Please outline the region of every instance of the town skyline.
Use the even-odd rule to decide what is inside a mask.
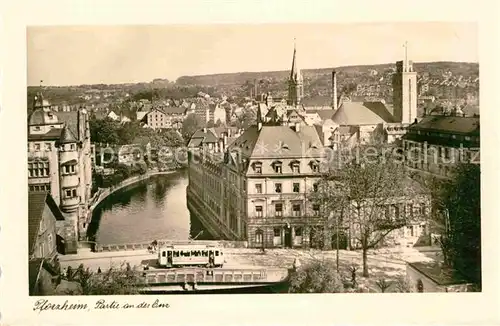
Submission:
[[[42,79],[45,86],[68,86],[88,84],[115,84],[149,82],[158,78],[173,81],[182,76],[192,76],[248,72],[280,71],[289,69],[295,40],[297,48],[299,68],[303,70],[345,66],[386,64],[403,59],[405,55],[404,44],[408,41],[408,59],[417,62],[451,61],[456,62],[478,62],[477,39],[477,25],[473,23],[406,23],[364,24],[318,24],[208,25],[177,25],[98,27],[69,26],[59,27],[29,27],[27,33],[28,69],[28,86],[39,86]],[[265,50],[272,47],[272,56]],[[161,42],[169,38],[172,42]],[[319,48],[326,49],[322,51],[313,50]]]

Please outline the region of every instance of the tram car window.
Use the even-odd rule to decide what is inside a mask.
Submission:
[[[222,249],[210,246],[190,245],[184,245],[180,248],[175,246],[164,246],[158,250],[158,264],[160,268],[172,268],[195,267],[211,268],[218,267],[222,267],[224,262]]]

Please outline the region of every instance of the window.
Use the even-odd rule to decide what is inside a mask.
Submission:
[[[313,190],[314,192],[318,192],[318,184],[316,183],[314,184],[313,185]]]
[[[53,238],[51,233],[49,233],[47,238],[48,244],[49,251],[53,246]]]
[[[256,216],[258,217],[262,217],[263,215],[263,207],[261,206],[255,206]]]
[[[295,193],[299,193],[300,191],[300,183],[293,183],[293,192]]]
[[[65,191],[66,195],[67,198],[71,198],[71,189],[70,191],[69,189]]]
[[[75,165],[65,165],[63,168],[63,174],[74,174],[75,172]]]
[[[41,147],[39,143],[35,143],[34,146],[35,151],[40,151],[40,147]]]
[[[282,184],[280,183],[275,183],[275,192],[278,193],[282,193]]]
[[[51,143],[45,143],[45,151],[51,151],[52,149]]]
[[[422,216],[426,216],[427,214],[427,208],[425,204],[421,204],[420,207],[420,215]]]
[[[408,211],[407,212],[408,216],[412,217],[413,215],[413,206],[412,204],[408,204],[408,208],[407,206]]]
[[[315,216],[319,216],[320,214],[320,205],[318,204],[313,204],[312,209],[313,207],[313,215]]]
[[[34,129],[35,131],[39,131],[42,129],[38,126],[35,126]]]
[[[281,235],[281,229],[279,228],[274,228],[273,233],[274,231],[274,237],[280,237]]]
[[[276,204],[275,205],[275,216],[279,217],[283,216],[283,205],[282,203],[278,203]]]
[[[311,161],[311,168],[313,172],[319,172],[319,165],[317,161],[313,161],[312,163]]]
[[[300,167],[299,163],[293,163],[292,166],[292,172],[295,173],[300,173]]]
[[[301,205],[299,204],[293,204],[292,206],[293,216],[295,217],[299,217],[301,214]]]
[[[162,251],[162,257],[166,257],[166,251]]]
[[[259,244],[261,244],[263,241],[263,235],[261,230],[257,230],[256,234],[255,235],[255,242]]]
[[[37,162],[28,163],[28,173],[29,177],[48,177],[49,175],[49,163],[47,162],[35,161]]]
[[[72,191],[72,197],[77,197],[77,191],[78,190],[74,189]]]
[[[40,257],[44,257],[44,250],[43,243],[40,243],[39,246],[39,253]]]
[[[398,205],[393,205],[394,213],[394,215],[395,219],[399,219],[400,217],[400,209]]]
[[[280,163],[275,163],[274,165],[274,169],[275,173],[280,173],[281,175],[282,171],[282,164]]]
[[[70,150],[75,150],[75,144],[71,144],[70,146]]]
[[[257,194],[262,194],[262,184],[255,184],[255,190]]]
[[[302,236],[302,229],[301,227],[297,227],[295,230],[295,236]]]

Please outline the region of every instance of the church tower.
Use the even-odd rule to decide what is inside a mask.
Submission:
[[[412,61],[409,61],[407,57],[407,43],[405,43],[405,60],[396,62],[396,71],[393,77],[393,97],[394,117],[396,122],[407,123],[413,123],[417,117],[417,72],[414,71]]]
[[[291,71],[289,80],[288,95],[288,105],[295,106],[299,105],[303,96],[303,79],[299,68],[298,67],[297,62],[296,45],[294,40],[294,47],[292,63]]]

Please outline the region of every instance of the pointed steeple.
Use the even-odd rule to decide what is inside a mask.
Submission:
[[[77,139],[71,130],[66,126],[62,128],[61,136],[59,142],[60,144],[75,143],[77,142]]]
[[[294,48],[292,62],[291,73],[290,78],[291,80],[296,82],[300,80],[301,78],[301,73],[299,67],[298,69],[297,59],[296,40],[294,37]]]
[[[303,96],[303,83],[302,76],[300,70],[298,66],[297,59],[296,41],[294,38],[294,49],[293,54],[292,65],[290,74],[288,94],[288,105],[294,106],[299,105],[301,100]]]

